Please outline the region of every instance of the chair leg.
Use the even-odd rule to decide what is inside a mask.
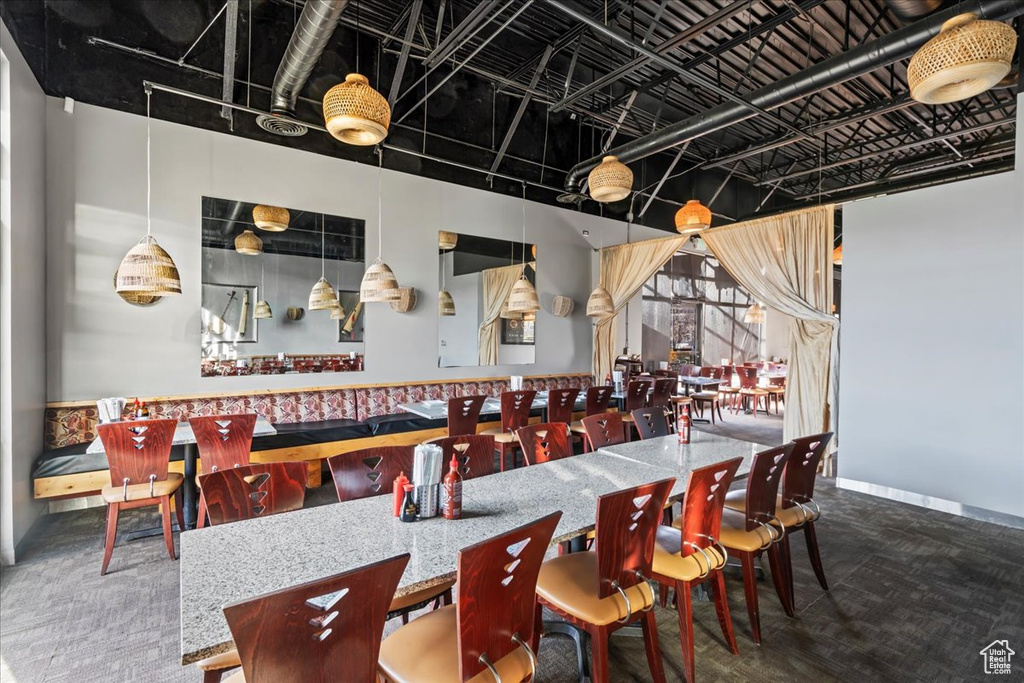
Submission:
[[[804,532],[805,538],[812,567],[819,582],[823,589],[829,591],[822,564],[813,520],[805,523]]]
[[[760,645],[761,639],[759,620],[759,614],[757,580],[753,553],[741,553],[744,589],[748,612],[751,625],[752,637],[755,644]]]
[[[788,617],[793,617],[794,613],[789,593],[789,583],[788,576],[785,570],[786,561],[782,542],[777,542],[772,544],[768,550],[769,564],[775,590]]]
[[[540,641],[543,629],[542,606],[540,601],[535,601],[534,631],[531,641],[531,647],[535,654],[539,653],[539,649]]]
[[[716,424],[715,417],[715,412],[717,404],[717,401],[711,401],[710,408],[710,417],[712,425]]]
[[[728,647],[733,655],[739,654],[728,603],[724,573],[719,570],[714,572],[714,578],[709,582],[713,589],[713,597],[719,622]]]
[[[101,571],[101,576],[106,574],[107,570],[112,554],[116,537],[119,508],[119,503],[109,503],[107,510],[107,516],[104,549],[104,556]]]
[[[692,598],[689,582],[677,581],[675,585],[676,599],[683,662],[686,681],[694,683],[695,676],[694,637],[692,615]]]
[[[718,413],[718,417],[720,421],[724,419],[723,418],[721,410],[721,401],[719,400],[716,404],[717,409]]]
[[[605,628],[596,627],[592,629],[588,629],[591,639],[592,660],[592,675],[591,680],[595,683],[607,683],[610,681],[608,644],[608,634]]]
[[[642,616],[642,629],[644,637],[645,649],[652,678],[655,683],[664,683],[666,679],[660,649],[657,626],[653,608]]]
[[[179,530],[179,534],[185,530],[183,503],[183,492],[180,486],[174,495],[174,505]]]
[[[213,670],[206,670],[203,674],[203,683],[220,683],[223,673],[227,669],[215,669]]]
[[[176,556],[171,528],[171,510],[170,495],[161,497],[160,501],[160,511],[162,520],[163,534],[169,555],[172,560],[177,560]]]

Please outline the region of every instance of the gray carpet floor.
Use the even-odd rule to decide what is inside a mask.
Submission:
[[[1007,681],[1024,679],[1024,532],[836,489],[822,478],[817,496],[824,511],[818,534],[831,591],[822,591],[811,572],[801,538],[793,539],[797,618],[786,618],[768,580],[760,584],[763,646],[752,644],[739,576],[728,577],[728,589],[741,655],[733,656],[725,649],[711,603],[695,604],[697,676],[700,681],[952,681],[984,679],[980,650],[995,639],[1006,639],[1019,656]],[[0,680],[10,683],[116,681],[200,681],[197,670],[179,665],[178,564],[169,560],[160,537],[118,543],[107,577],[100,577],[103,509],[90,509],[45,516],[36,524],[18,565],[0,569]],[[612,638],[611,653],[613,681],[649,681],[641,639],[625,635]],[[576,681],[576,666],[571,641],[560,635],[542,640],[540,681]],[[668,680],[683,680],[677,622],[674,610],[656,608]],[[157,517],[144,510],[122,515],[122,531],[153,526]],[[332,503],[333,491],[328,485],[310,493],[310,504]]]

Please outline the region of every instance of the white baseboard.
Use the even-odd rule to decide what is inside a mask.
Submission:
[[[1024,530],[1024,517],[963,504],[957,502],[866,482],[842,478],[836,478],[836,487],[844,489],[864,493],[875,496],[968,518]]]

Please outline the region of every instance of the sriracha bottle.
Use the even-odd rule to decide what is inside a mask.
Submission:
[[[443,479],[442,513],[444,518],[453,520],[461,518],[462,506],[462,491],[463,479],[458,470],[458,459],[453,455],[450,465],[450,470]]]
[[[689,414],[689,406],[683,406],[683,412],[680,416],[677,423],[677,434],[680,444],[689,444],[690,442],[691,422]]]

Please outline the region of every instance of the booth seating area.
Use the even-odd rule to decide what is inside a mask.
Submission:
[[[253,438],[252,462],[307,461],[309,486],[320,486],[322,461],[333,455],[374,446],[415,444],[446,434],[446,420],[426,418],[398,410],[401,403],[475,395],[498,396],[508,389],[508,377],[408,384],[360,385],[197,397],[170,397],[147,400],[152,418],[188,419],[196,416],[257,413],[275,425],[276,435]],[[97,409],[94,401],[49,404],[46,411],[45,438],[47,448],[36,462],[33,473],[35,499],[52,499],[93,495],[110,482],[106,454],[85,452],[97,434]],[[589,388],[592,379],[586,374],[524,377],[524,389]],[[182,472],[183,447],[174,446],[171,456],[171,471]],[[486,430],[500,415],[480,415],[480,430]]]

